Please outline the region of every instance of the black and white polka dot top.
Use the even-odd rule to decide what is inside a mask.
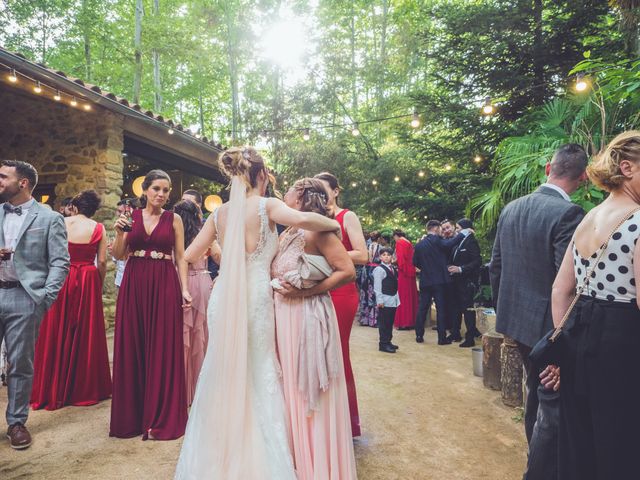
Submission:
[[[634,248],[640,234],[640,215],[636,213],[628,218],[613,235],[604,254],[600,259],[591,276],[583,294],[599,299],[620,302],[636,302],[636,282],[633,270],[633,262]],[[581,256],[573,242],[574,269],[578,285],[582,284],[583,280],[600,253],[600,248],[590,257],[586,259]]]

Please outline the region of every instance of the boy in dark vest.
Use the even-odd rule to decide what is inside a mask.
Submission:
[[[398,347],[391,343],[394,320],[396,310],[400,303],[398,292],[398,278],[396,269],[391,264],[393,251],[389,247],[384,247],[379,250],[379,256],[381,261],[381,265],[375,268],[373,272],[375,297],[378,309],[379,350],[388,353],[395,353]]]

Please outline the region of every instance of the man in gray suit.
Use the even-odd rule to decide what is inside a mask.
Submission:
[[[0,340],[5,339],[8,356],[8,402],[6,417],[9,427],[7,433],[12,449],[24,449],[31,445],[31,437],[25,426],[28,414],[33,377],[33,364],[35,344],[43,315],[55,300],[67,276],[69,265],[66,230],[63,218],[59,213],[43,208],[30,196],[37,183],[37,173],[34,167],[26,162],[6,160],[0,163],[0,199],[3,203],[0,209]]]
[[[546,168],[548,180],[533,193],[517,199],[506,206],[500,216],[489,269],[496,313],[496,330],[517,343],[525,367],[527,392],[525,416],[525,428],[530,447],[527,478],[555,478],[557,465],[558,392],[544,391],[539,384],[539,372],[533,370],[528,357],[531,349],[553,326],[550,302],[552,285],[573,234],[584,215],[583,208],[572,203],[569,197],[586,179],[587,154],[580,145],[568,144],[559,148]]]

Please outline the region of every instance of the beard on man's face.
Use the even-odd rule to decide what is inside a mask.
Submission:
[[[0,202],[4,203],[12,199],[20,190],[19,184],[16,183],[15,185],[9,184],[5,184],[4,188],[0,187]]]

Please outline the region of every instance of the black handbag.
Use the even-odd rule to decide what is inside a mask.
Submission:
[[[605,242],[601,245],[599,254],[591,267],[586,273],[581,285],[576,288],[576,294],[558,326],[552,329],[536,343],[529,354],[529,358],[533,365],[540,369],[544,368],[548,365],[553,365],[560,366],[563,355],[566,349],[566,339],[563,330],[564,326],[571,315],[577,302],[582,294],[588,286],[592,274],[607,248],[609,242],[617,230],[634,214],[640,210],[640,208],[636,208],[625,216],[616,226],[609,235]]]

